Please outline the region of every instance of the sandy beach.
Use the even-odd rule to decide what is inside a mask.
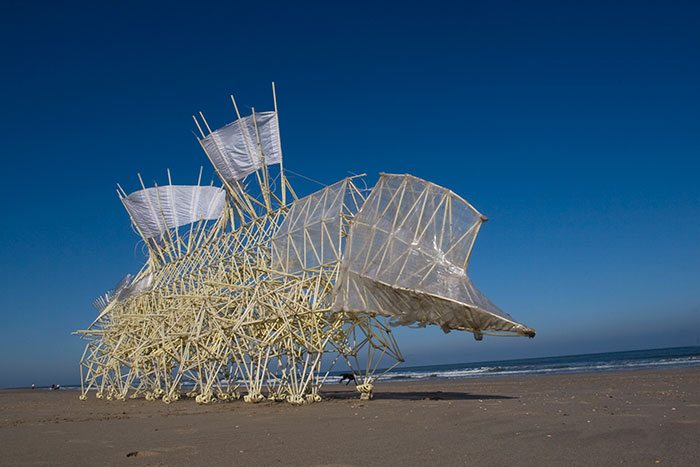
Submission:
[[[266,402],[252,406],[239,401],[202,406],[185,399],[170,405],[142,400],[114,401],[78,401],[78,391],[0,390],[0,462],[4,465],[27,464],[57,464],[92,465],[118,464],[153,465],[212,464],[247,465],[557,465],[698,465],[700,461],[700,368],[648,371],[398,383],[378,383],[374,401],[360,402],[349,386],[328,383],[324,402],[301,407]]]

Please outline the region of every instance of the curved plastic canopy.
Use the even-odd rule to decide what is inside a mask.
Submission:
[[[334,310],[341,311],[377,313],[391,318],[395,325],[439,325],[444,331],[459,330],[473,331],[478,338],[482,331],[490,330],[534,336],[533,330],[517,322],[495,305],[473,285],[467,274],[470,253],[480,227],[486,218],[467,202],[449,190],[413,176],[383,174],[361,209],[352,221],[335,292]]]

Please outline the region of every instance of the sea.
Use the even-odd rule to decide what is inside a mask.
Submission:
[[[385,373],[379,380],[384,381],[410,381],[440,379],[456,379],[528,375],[563,374],[620,371],[625,371],[645,369],[700,367],[700,345],[690,347],[683,347],[588,354],[535,358],[421,366],[400,366]],[[329,376],[330,381],[344,372],[342,371],[331,371]],[[80,384],[61,387],[65,389],[78,389]]]
[[[637,370],[646,369],[700,367],[700,346],[612,352],[590,354],[480,362],[406,367],[398,367],[386,373],[381,379],[385,381],[396,381],[442,379],[456,379],[507,376],[582,373]]]

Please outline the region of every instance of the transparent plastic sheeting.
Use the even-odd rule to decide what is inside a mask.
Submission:
[[[201,140],[203,146],[209,158],[223,179],[229,182],[243,179],[250,174],[261,168],[260,151],[262,151],[266,165],[270,165],[280,163],[282,159],[281,144],[280,146],[278,121],[276,112],[261,112],[239,119],[213,132]]]
[[[175,228],[201,220],[211,220],[218,219],[222,214],[226,201],[225,193],[221,188],[209,186],[184,186],[168,185],[168,186],[149,188],[135,192],[122,199],[124,205],[141,234],[145,238],[159,237],[169,229]]]
[[[294,273],[315,268],[322,265],[333,265],[341,258],[343,247],[343,214],[351,216],[357,213],[363,201],[350,181],[345,179],[308,196],[294,202],[279,229],[272,239],[272,268],[281,272]]]
[[[509,315],[498,308],[474,286],[467,275],[467,268],[472,247],[481,225],[485,218],[468,203],[447,189],[409,175],[383,175],[352,222],[335,291],[334,309],[338,311],[373,312],[390,317],[395,325],[439,325],[446,332],[453,330],[483,331],[488,330],[512,332],[527,335],[533,334],[532,330],[514,321]]]
[[[107,307],[110,303],[123,301],[133,296],[139,295],[146,292],[151,289],[153,282],[153,276],[152,271],[144,274],[143,272],[134,277],[130,273],[123,277],[114,289],[109,290],[97,298],[92,304],[100,314],[97,319],[101,318]]]

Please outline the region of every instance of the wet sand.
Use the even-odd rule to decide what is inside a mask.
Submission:
[[[360,402],[349,385],[327,384],[324,402],[301,407],[278,403],[247,404],[239,401],[200,406],[192,400],[182,400],[170,405],[142,400],[112,401],[78,401],[78,391],[0,390],[0,464],[145,465],[381,465],[674,465],[700,465],[700,368],[606,373],[377,384],[374,401]]]

